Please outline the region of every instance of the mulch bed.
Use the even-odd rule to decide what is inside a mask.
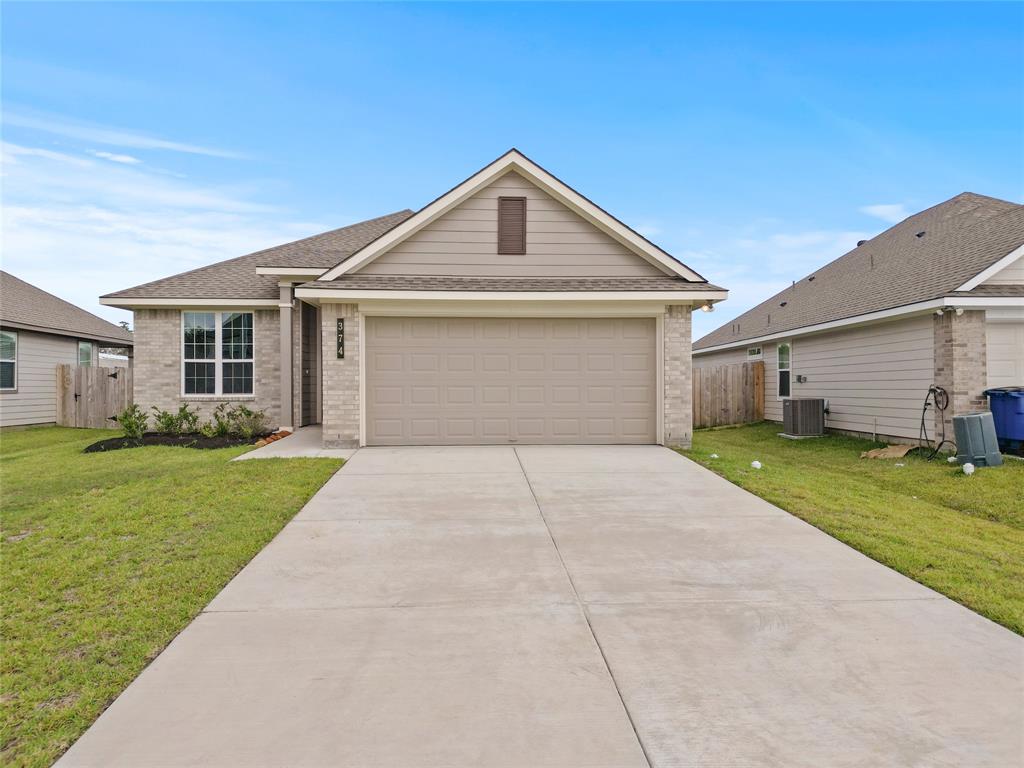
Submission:
[[[83,452],[88,453],[101,452],[155,445],[185,447],[203,449],[212,449],[253,444],[262,439],[266,439],[267,435],[255,436],[251,438],[233,437],[206,437],[200,433],[180,434],[169,434],[149,432],[143,435],[141,439],[118,437],[101,440],[86,447]]]

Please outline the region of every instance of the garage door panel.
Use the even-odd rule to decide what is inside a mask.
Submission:
[[[517,443],[653,443],[656,438],[655,324],[653,319],[497,318],[371,318],[367,318],[367,440],[369,444]]]
[[[988,371],[988,382],[988,387],[1024,386],[1024,322],[998,322],[988,321],[986,328],[986,352]]]

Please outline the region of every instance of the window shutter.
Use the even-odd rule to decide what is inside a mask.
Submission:
[[[498,254],[517,255],[524,255],[526,251],[526,197],[498,197]]]

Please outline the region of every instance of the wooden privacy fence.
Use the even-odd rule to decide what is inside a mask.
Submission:
[[[764,361],[755,361],[693,369],[693,428],[721,426],[755,422],[764,419]]]
[[[57,424],[62,426],[96,428],[115,428],[117,423],[109,417],[117,415],[132,403],[132,368],[111,368],[58,364],[56,368],[57,388]]]

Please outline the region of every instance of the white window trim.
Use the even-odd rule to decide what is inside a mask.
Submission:
[[[82,345],[88,345],[89,349],[89,361],[84,367],[92,367],[95,361],[96,355],[95,345],[90,341],[79,339],[76,346],[77,356],[77,366],[83,366],[82,359]]]
[[[792,398],[794,378],[793,372],[794,366],[794,346],[792,340],[780,341],[776,346],[775,353],[776,379],[776,398],[780,401]],[[789,350],[789,363],[787,369],[780,369],[779,364],[778,355],[779,349],[782,345],[786,345]],[[789,395],[780,395],[780,387],[781,381],[780,370],[785,370],[789,371]]]
[[[763,348],[760,344],[755,346],[751,346],[746,349],[746,360],[763,360]],[[752,354],[755,349],[756,353]]]
[[[205,401],[213,400],[222,401],[246,401],[255,400],[257,392],[256,359],[257,352],[256,313],[251,309],[217,309],[204,307],[199,309],[191,308],[181,310],[179,328],[180,395],[182,399]],[[232,393],[224,394],[222,390],[222,366],[224,362],[222,346],[222,316],[226,313],[247,313],[253,315],[253,359],[232,359],[227,362],[251,362],[253,366],[253,391],[249,393]],[[215,315],[215,358],[202,360],[190,359],[189,362],[213,362],[215,366],[215,392],[211,394],[193,393],[185,393],[185,359],[184,318],[185,313],[211,313]]]
[[[13,336],[15,345],[14,357],[10,359],[2,359],[3,362],[14,362],[14,373],[13,386],[9,388],[0,388],[0,392],[10,393],[14,393],[18,391],[18,377],[19,371],[18,358],[20,350],[20,340],[18,332],[12,330],[4,329],[3,332]]]

